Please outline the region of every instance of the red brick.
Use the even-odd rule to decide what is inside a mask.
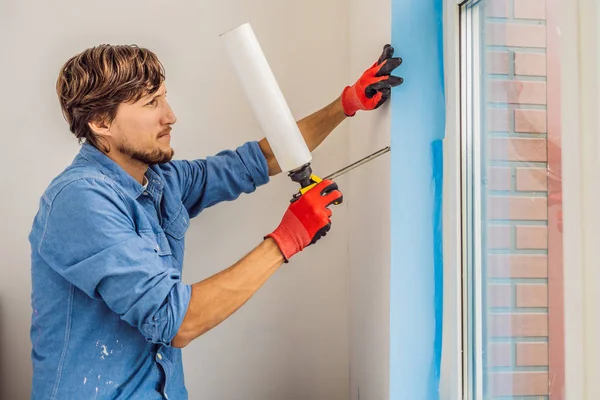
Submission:
[[[507,249],[511,247],[511,226],[491,226],[488,230],[488,248],[493,249]]]
[[[543,105],[547,104],[546,82],[530,81],[504,80],[492,80],[488,82],[488,101],[492,102],[496,102],[516,104],[522,104]]]
[[[507,52],[499,52],[491,51],[487,53],[487,72],[493,74],[510,74],[510,64],[512,60],[511,53]]]
[[[542,279],[547,278],[548,259],[546,255],[490,255],[488,258],[488,276],[491,278],[523,278]]]
[[[493,23],[487,23],[487,44],[491,45],[517,47],[521,47],[546,48],[546,26],[541,25],[519,24]]]
[[[511,197],[489,196],[487,206],[489,219],[516,220],[547,220],[547,199],[540,197]]]
[[[549,362],[548,357],[548,343],[516,343],[516,358],[517,366],[521,367],[536,366],[548,366]]]
[[[548,315],[544,313],[534,314],[498,314],[492,313],[488,315],[488,333],[490,337],[544,337],[548,336]]]
[[[516,173],[516,189],[519,191],[547,191],[547,168],[517,168]]]
[[[492,284],[487,286],[487,290],[488,304],[489,307],[511,307],[513,295],[512,294],[512,288],[510,284]]]
[[[488,366],[493,367],[508,367],[512,365],[512,343],[491,343],[488,347]]]
[[[547,162],[547,143],[546,139],[540,138],[489,138],[489,144],[492,160],[499,161],[542,162]]]
[[[514,0],[514,17],[517,19],[531,19],[546,20],[546,0]]]
[[[515,53],[515,75],[542,76],[547,76],[547,59],[545,54],[529,53]]]
[[[547,227],[543,226],[516,226],[516,249],[548,249],[548,231]]]
[[[537,110],[517,109],[514,114],[515,120],[515,131],[521,133],[547,133],[547,112],[544,110]]]
[[[487,111],[487,125],[489,131],[504,132],[509,132],[511,129],[511,112],[509,109],[495,108],[489,108]]]
[[[521,308],[536,307],[548,307],[548,288],[546,284],[518,284],[516,287],[516,301],[517,307]]]
[[[488,0],[486,4],[486,13],[488,17],[505,18],[509,18],[509,8],[507,0]]]
[[[517,372],[515,373],[493,373],[489,375],[490,396],[547,396],[549,392],[548,372]]]
[[[488,186],[490,190],[502,190],[509,191],[511,188],[511,175],[512,173],[510,168],[498,167],[492,167],[487,170],[488,174]]]

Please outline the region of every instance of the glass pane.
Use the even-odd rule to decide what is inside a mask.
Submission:
[[[562,225],[560,220],[562,207],[560,155],[560,112],[557,108],[559,79],[550,60],[558,56],[557,40],[547,27],[546,0],[482,0],[463,7],[463,61],[466,83],[463,87],[463,114],[467,128],[463,130],[465,158],[465,189],[467,277],[467,343],[468,385],[475,399],[550,399],[551,390],[562,385],[564,364],[562,292]]]

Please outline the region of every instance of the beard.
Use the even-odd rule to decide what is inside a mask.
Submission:
[[[147,165],[163,164],[169,162],[174,156],[174,151],[171,147],[168,151],[158,148],[148,150],[138,149],[128,143],[122,142],[116,146],[117,150],[123,154],[128,156],[137,161]]]

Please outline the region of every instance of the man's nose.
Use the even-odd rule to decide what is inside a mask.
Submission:
[[[174,113],[169,104],[167,102],[165,112],[163,116],[163,124],[167,124],[171,125],[176,123],[177,122],[177,118]]]

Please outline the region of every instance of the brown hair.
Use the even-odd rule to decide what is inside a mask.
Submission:
[[[164,69],[157,56],[150,50],[133,45],[110,45],[106,44],[87,49],[68,60],[61,69],[56,84],[56,88],[63,115],[70,126],[71,132],[78,138],[80,143],[84,140],[98,148],[100,138],[89,128],[88,123],[92,121],[102,121],[109,123],[113,121],[120,103],[138,101],[141,97],[157,92],[165,78]]]

